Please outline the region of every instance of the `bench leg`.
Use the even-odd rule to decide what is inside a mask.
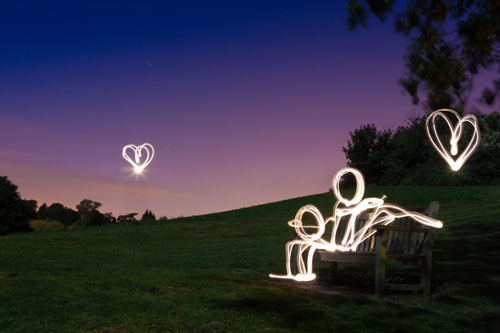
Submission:
[[[376,262],[375,275],[375,287],[376,295],[381,297],[384,293],[385,275],[385,260],[377,260]]]
[[[424,259],[423,258],[421,277],[421,283],[423,286],[423,292],[425,296],[431,296],[431,280],[432,258],[432,252],[430,251],[426,251]]]
[[[329,272],[328,273],[328,279],[333,281],[337,277],[338,269],[338,263],[336,262],[330,262],[329,268],[330,268]]]
[[[375,274],[375,286],[376,296],[380,296],[384,294],[385,275],[385,271],[386,255],[385,257],[386,244],[383,240],[383,237],[377,237],[376,240],[377,244],[376,245],[376,251]]]

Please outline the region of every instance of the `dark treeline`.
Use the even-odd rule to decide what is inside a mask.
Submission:
[[[377,130],[375,125],[364,125],[350,133],[350,138],[343,150],[348,162],[348,166],[359,169],[364,174],[367,184],[374,185],[427,185],[431,186],[452,185],[479,185],[500,184],[500,115],[497,111],[487,114],[477,115],[481,133],[481,140],[478,148],[460,171],[454,173],[431,144],[426,134],[425,123],[425,117],[410,118],[407,124],[394,130]],[[459,155],[470,138],[472,131],[469,125],[464,125],[464,133],[459,145]],[[441,140],[446,147],[449,142],[450,131],[444,123],[439,132],[442,136]]]
[[[33,200],[22,200],[17,190],[17,186],[9,181],[7,177],[3,176],[0,179],[0,234],[3,235],[13,232],[17,232],[30,231],[31,229],[28,223],[29,220],[37,217],[36,206],[37,208],[37,202]]]
[[[132,213],[125,215],[121,215],[116,218],[110,213],[103,213],[98,210],[103,204],[87,199],[83,199],[76,207],[76,211],[59,203],[54,203],[49,206],[44,203],[37,209],[37,201],[33,200],[25,200],[21,198],[18,192],[18,186],[14,184],[5,176],[0,176],[0,235],[4,235],[12,232],[21,232],[45,230],[64,229],[74,227],[79,227],[96,226],[108,224],[130,222],[137,222],[136,217],[139,213]],[[156,217],[151,210],[146,210],[140,220],[141,222],[150,221],[156,221]],[[163,216],[157,220],[167,220],[167,217]]]

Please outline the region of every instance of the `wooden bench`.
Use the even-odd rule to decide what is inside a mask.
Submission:
[[[422,290],[424,294],[430,296],[431,290],[431,272],[432,248],[434,237],[432,228],[423,225],[409,218],[399,218],[387,226],[375,225],[376,233],[359,245],[357,252],[330,252],[322,250],[318,252],[319,260],[332,262],[335,270],[337,263],[368,263],[375,264],[375,283],[376,295],[382,295],[385,289],[412,291]],[[394,262],[408,264],[419,268],[421,273],[420,284],[404,284],[386,283],[386,264]],[[435,201],[431,203],[424,213],[428,216],[436,218],[439,208],[439,203]],[[358,231],[370,217],[366,215],[360,217],[356,222]]]

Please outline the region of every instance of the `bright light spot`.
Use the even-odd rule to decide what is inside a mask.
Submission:
[[[472,115],[467,115],[462,118],[454,110],[448,109],[439,109],[429,115],[426,121],[426,129],[429,139],[434,147],[450,166],[453,171],[458,171],[469,158],[479,145],[480,137],[478,122],[476,117]],[[450,145],[450,152],[445,148],[441,141],[437,132],[435,121],[439,117],[444,119],[451,132]],[[471,124],[473,128],[473,134],[468,144],[462,153],[455,159],[451,156],[456,156],[458,153],[458,144],[463,132],[463,126],[467,123]],[[445,113],[451,113],[458,121],[454,127],[452,123]]]
[[[145,143],[139,146],[132,145],[128,145],[124,146],[122,150],[122,154],[123,158],[129,162],[133,166],[135,174],[141,174],[144,169],[149,165],[153,158],[154,154],[154,149],[152,145],[148,143]],[[129,156],[127,152],[130,148],[134,154],[134,160]],[[141,162],[142,153],[143,149],[147,153],[142,163]]]
[[[270,274],[270,278],[288,279],[299,281],[309,281],[314,280],[316,276],[312,271],[314,254],[317,249],[329,251],[355,252],[359,244],[373,235],[377,231],[370,228],[377,224],[386,225],[391,223],[397,218],[409,217],[422,224],[436,228],[442,228],[442,222],[417,212],[407,211],[399,206],[384,203],[385,195],[381,198],[363,198],[365,189],[364,177],[359,170],[352,168],[343,168],[335,176],[333,182],[333,191],[337,200],[333,209],[333,215],[325,220],[318,209],[312,205],[307,205],[300,208],[294,219],[287,223],[295,229],[298,238],[288,242],[285,247],[287,275],[280,275]],[[352,173],[356,180],[356,191],[354,197],[350,200],[343,197],[340,192],[340,186],[341,178],[348,173]],[[316,221],[317,225],[306,227],[316,230],[312,233],[306,232],[302,220],[304,213],[310,213]],[[336,244],[336,237],[341,220],[345,217],[349,217],[342,239],[341,244]],[[371,212],[370,218],[361,229],[355,230],[356,221],[359,215]],[[292,274],[291,267],[292,254],[294,246],[297,246],[297,253],[295,258],[298,272],[296,275]],[[323,238],[328,223],[332,224],[332,234],[329,241]],[[306,262],[303,255],[308,250]]]

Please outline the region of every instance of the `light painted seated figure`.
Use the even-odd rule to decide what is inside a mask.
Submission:
[[[408,211],[398,206],[384,202],[385,196],[381,198],[364,198],[365,184],[363,176],[359,170],[352,168],[343,168],[335,176],[332,184],[334,194],[337,199],[333,209],[333,215],[325,220],[317,208],[312,205],[307,205],[300,208],[294,219],[287,223],[294,228],[299,239],[289,241],[286,245],[286,265],[287,275],[270,274],[270,278],[291,279],[297,281],[309,281],[314,280],[316,276],[312,271],[314,253],[317,249],[331,251],[353,252],[357,250],[358,245],[373,235],[377,231],[371,228],[376,224],[387,225],[398,218],[409,217],[422,224],[436,228],[442,228],[442,222],[419,213]],[[341,178],[350,172],[356,179],[356,192],[351,200],[344,198],[340,192]],[[371,212],[371,217],[360,230],[355,230],[356,221],[359,216]],[[336,244],[336,238],[340,223],[347,218],[348,221],[340,244]],[[316,221],[316,225],[305,227],[302,221],[305,213],[311,214]],[[292,254],[294,246],[297,246],[296,260],[298,273],[296,275],[292,274],[291,267]],[[332,231],[330,241],[323,238],[328,223],[332,224]],[[312,228],[317,231],[313,233],[306,232],[305,228]],[[304,263],[304,254],[307,250],[307,261]]]

